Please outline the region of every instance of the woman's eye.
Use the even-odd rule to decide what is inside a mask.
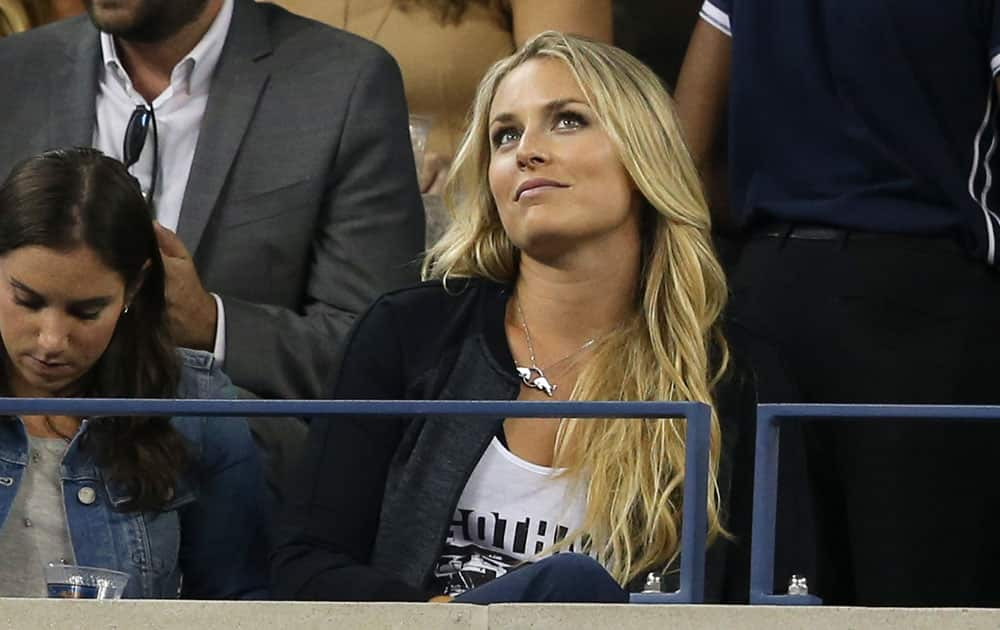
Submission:
[[[100,308],[95,310],[90,310],[74,311],[70,313],[78,319],[83,320],[95,320],[99,317],[101,313]]]
[[[37,310],[43,307],[43,303],[37,300],[20,298],[15,296],[14,301],[17,305],[30,310]]]
[[[498,147],[513,141],[516,141],[518,137],[518,133],[516,129],[510,127],[506,127],[495,131],[492,137],[493,146]]]
[[[566,111],[559,114],[557,118],[556,127],[562,129],[569,129],[582,127],[586,125],[586,121],[583,116],[574,112]]]

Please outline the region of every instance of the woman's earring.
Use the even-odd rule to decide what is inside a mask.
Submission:
[[[126,305],[123,310],[123,315],[128,313],[129,309],[129,305]]]

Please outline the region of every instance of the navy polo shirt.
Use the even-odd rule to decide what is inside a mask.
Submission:
[[[955,236],[976,255],[994,264],[1000,259],[1000,185],[1000,151],[997,147],[998,103],[995,78],[1000,70],[1000,0],[707,0],[700,17],[732,38],[732,70],[730,86],[730,172],[733,209],[743,226],[761,222],[789,222],[826,225],[864,231]]]

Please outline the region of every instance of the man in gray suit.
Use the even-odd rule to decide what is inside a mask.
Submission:
[[[127,162],[154,204],[168,277],[170,326],[179,344],[215,352],[236,385],[263,397],[321,397],[330,385],[338,351],[353,320],[377,294],[417,280],[415,261],[423,245],[423,214],[407,130],[407,112],[398,67],[386,52],[362,39],[251,0],[85,0],[89,14],[0,41],[0,178],[19,160],[50,148],[90,145]],[[131,138],[132,157],[125,155],[125,133]]]

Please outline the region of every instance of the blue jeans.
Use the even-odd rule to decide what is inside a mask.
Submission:
[[[488,583],[463,593],[453,600],[457,603],[486,604],[509,603],[628,603],[629,596],[602,566],[589,556],[572,553],[559,553],[518,569]]]

